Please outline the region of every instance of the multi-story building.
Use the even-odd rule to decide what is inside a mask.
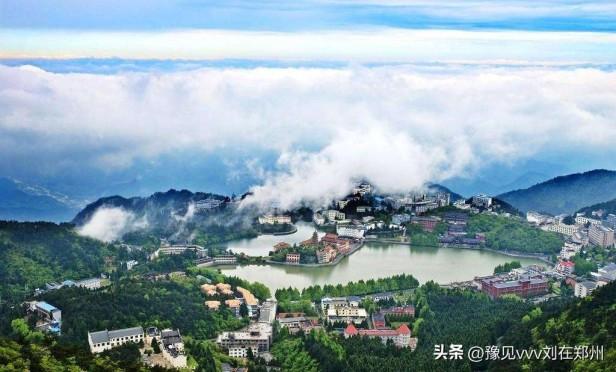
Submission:
[[[607,226],[608,227],[614,230],[616,230],[616,215],[612,214],[608,214],[608,215],[606,218],[605,223]]]
[[[324,263],[328,263],[330,262],[336,257],[337,253],[336,249],[331,246],[328,245],[323,248],[316,251],[317,261],[322,264]]]
[[[577,225],[568,225],[558,221],[555,221],[554,223],[542,226],[542,229],[549,231],[556,232],[565,235],[571,236],[575,234],[579,230],[579,226]]]
[[[339,321],[349,323],[354,323],[359,324],[366,320],[368,316],[367,311],[363,308],[347,306],[336,306],[327,310],[327,322],[335,322]]]
[[[254,317],[257,315],[259,302],[253,294],[248,290],[239,286],[235,288],[239,295],[240,301],[244,303],[247,307],[248,311],[248,317]]]
[[[532,211],[528,211],[526,215],[526,218],[529,223],[534,223],[532,224],[541,225],[552,221],[554,220],[550,216],[544,215],[540,213]]]
[[[411,220],[411,216],[410,215],[406,213],[401,213],[403,214],[396,214],[392,215],[392,217],[391,222],[395,224],[401,225],[410,221]]]
[[[407,325],[405,324],[400,325],[397,329],[358,329],[351,323],[344,329],[344,337],[347,338],[358,335],[363,337],[376,338],[380,338],[385,345],[390,339],[396,347],[403,348],[414,348],[416,344],[416,339],[412,343],[411,332]]]
[[[595,290],[597,286],[596,282],[589,281],[586,281],[582,282],[578,282],[575,284],[574,291],[574,296],[577,297],[583,298],[591,294]]]
[[[50,304],[44,301],[34,301],[27,304],[30,312],[36,315],[36,328],[40,330],[56,334],[61,334],[62,314],[61,310]]]
[[[319,212],[315,212],[313,215],[313,221],[316,225],[320,226],[325,224],[326,220],[324,216]]]
[[[592,224],[589,229],[588,234],[590,243],[603,247],[609,247],[614,245],[614,230],[599,224]]]
[[[106,330],[94,332],[88,332],[88,340],[91,353],[98,353],[130,342],[137,343],[144,340],[144,331],[142,327],[132,327],[134,328],[129,328],[110,331]]]
[[[381,309],[382,310],[379,311],[385,315],[404,316],[413,317],[415,316],[415,307],[412,305],[405,305],[403,306],[398,306]]]
[[[292,222],[291,217],[286,215],[268,214],[261,216],[258,217],[258,220],[259,224],[291,224]]]
[[[591,274],[595,279],[598,282],[604,283],[608,283],[616,280],[616,263],[611,263],[599,269],[597,270],[599,271],[591,273]]]
[[[161,331],[161,337],[160,342],[162,345],[161,349],[163,357],[175,368],[183,368],[187,367],[187,359],[185,354],[183,341],[179,330],[174,330],[169,329]]]
[[[259,310],[259,322],[265,323],[272,324],[276,318],[277,305],[277,301],[274,299],[269,299],[264,301]]]
[[[327,309],[339,306],[346,306],[350,305],[346,297],[325,297],[321,299],[321,309],[324,313]]]
[[[286,263],[297,264],[301,263],[300,262],[301,255],[298,253],[288,253],[286,256]]]
[[[336,232],[339,236],[344,237],[349,237],[355,239],[361,239],[363,238],[365,233],[365,229],[361,226],[347,225],[337,225],[336,228]]]
[[[205,211],[215,209],[221,206],[224,202],[224,200],[220,200],[212,198],[206,198],[208,199],[200,200],[196,201],[194,204],[196,211]]]
[[[472,205],[477,207],[488,208],[492,205],[493,199],[490,197],[484,194],[478,194],[480,195],[473,196],[472,199]]]
[[[575,223],[579,225],[585,225],[588,223],[592,225],[599,225],[602,223],[601,220],[590,218],[586,217],[582,215],[579,215],[575,217]]]
[[[574,271],[575,267],[575,264],[571,261],[561,261],[555,266],[555,271],[563,275],[572,275]]]
[[[334,209],[332,209],[324,212],[324,214],[330,222],[331,221],[344,220],[345,218],[345,213],[339,211]]]
[[[574,256],[581,250],[582,246],[581,244],[568,241],[567,242],[566,241],[561,249],[561,251],[559,257],[564,260],[569,260]]]
[[[249,347],[254,355],[269,351],[272,335],[272,326],[261,323],[257,323],[260,327],[250,327],[247,331],[237,332],[224,332],[219,335],[216,342],[219,347],[228,350],[229,356],[244,358],[247,356]],[[269,326],[269,333],[267,328]]]
[[[237,257],[233,255],[220,255],[218,256],[214,256],[213,259],[214,263],[218,265],[235,265],[237,262]]]
[[[207,257],[207,251],[204,247],[197,245],[188,244],[168,245],[163,245],[149,256],[150,260],[155,259],[161,255],[171,255],[182,254],[188,251],[193,251],[199,257]]]
[[[434,217],[413,217],[410,219],[411,223],[420,225],[424,230],[429,231],[433,231],[439,221],[439,219]]]
[[[506,294],[513,294],[522,297],[527,297],[540,295],[548,293],[548,280],[540,276],[535,276],[531,277],[522,277],[517,280],[507,280],[500,277],[487,277],[481,279],[481,290],[492,298],[496,298]]]

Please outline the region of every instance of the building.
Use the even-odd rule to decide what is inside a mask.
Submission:
[[[411,332],[407,325],[405,324],[400,325],[397,329],[358,329],[351,323],[344,329],[344,337],[347,338],[359,335],[363,337],[378,338],[385,344],[391,340],[397,348],[410,348],[414,349],[416,345],[416,338],[413,343],[411,340]]]
[[[197,245],[185,244],[171,245],[167,244],[163,244],[159,249],[154,252],[149,256],[150,260],[156,259],[161,255],[170,255],[183,254],[190,251],[195,252],[198,258],[207,256],[207,251],[204,247]]]
[[[468,219],[468,214],[461,212],[448,212],[444,214],[444,219],[447,224],[452,225],[461,225],[466,226]]]
[[[208,296],[213,296],[217,294],[217,288],[215,285],[209,284],[208,285],[207,283],[200,286],[200,289],[202,293]]]
[[[592,224],[589,229],[588,234],[590,243],[596,245],[603,247],[610,247],[614,245],[614,230],[599,224]]]
[[[412,305],[406,305],[402,306],[398,306],[381,309],[380,312],[385,315],[402,316],[414,317],[415,315],[415,307]]]
[[[233,291],[231,290],[231,286],[230,284],[222,283],[217,283],[216,286],[217,291],[221,294],[226,295],[233,295]]]
[[[387,328],[386,327],[386,322],[385,315],[380,312],[376,312],[372,314],[371,318],[373,327],[377,329]]]
[[[213,300],[214,301],[205,301],[204,303],[205,307],[211,310],[217,311],[220,307],[221,303],[222,302]]]
[[[277,305],[277,301],[274,299],[269,299],[264,301],[259,310],[259,322],[271,324],[275,321],[276,317]]]
[[[132,327],[134,328],[129,328],[110,331],[106,330],[94,332],[88,332],[88,340],[91,353],[99,353],[105,350],[131,342],[138,343],[144,341],[144,331],[142,327]]]
[[[187,359],[185,354],[183,341],[179,330],[174,330],[168,329],[161,331],[160,343],[162,344],[161,350],[163,357],[175,368],[183,368],[187,367]]]
[[[492,198],[484,194],[478,194],[480,195],[473,196],[472,199],[471,204],[474,206],[484,208],[488,208],[492,206],[493,200]]]
[[[332,322],[337,322],[354,323],[359,324],[366,320],[368,316],[367,311],[363,308],[347,306],[336,306],[327,310],[327,321],[331,323]]]
[[[336,228],[336,232],[339,236],[344,237],[349,237],[355,239],[361,239],[363,238],[365,233],[365,229],[362,227],[343,225],[337,225]]]
[[[552,221],[554,220],[550,216],[544,215],[540,213],[532,211],[528,211],[526,215],[526,218],[529,223],[534,223],[532,224],[541,225]]]
[[[396,214],[392,215],[391,222],[395,224],[401,225],[410,221],[411,220],[411,216],[410,215],[406,213],[401,213],[403,214]]]
[[[315,212],[313,215],[313,221],[316,225],[320,226],[325,224],[326,220],[324,216],[319,212]]]
[[[568,225],[558,221],[555,221],[554,223],[543,226],[542,229],[549,231],[556,232],[565,235],[571,236],[575,234],[579,230],[579,226],[577,225]]]
[[[234,299],[227,299],[229,300],[225,300],[225,304],[231,311],[236,317],[240,317],[240,308],[241,304],[240,300]]]
[[[578,243],[570,242],[565,242],[561,250],[559,257],[563,260],[569,260],[574,256],[579,253],[582,247],[582,245]]]
[[[360,214],[363,213],[368,213],[372,212],[373,208],[374,207],[362,205],[356,207],[356,213]]]
[[[259,224],[271,224],[269,225],[278,224],[291,224],[292,222],[291,217],[287,215],[267,214],[258,217],[258,220]]]
[[[324,314],[326,310],[337,306],[348,306],[349,304],[346,297],[325,297],[321,299],[321,309]]]
[[[608,215],[606,218],[605,223],[607,226],[613,230],[616,230],[616,215],[612,214],[608,214]]]
[[[273,251],[276,252],[281,251],[279,250],[287,249],[291,247],[291,245],[285,242],[279,242],[273,246]]]
[[[98,278],[94,277],[96,278],[91,278],[80,280],[75,282],[75,286],[80,287],[82,287],[91,290],[101,288],[102,284],[102,278]]]
[[[392,292],[380,292],[382,293],[378,293],[365,296],[373,300],[371,301],[377,302],[390,300],[394,298],[394,296]]]
[[[583,298],[591,294],[595,290],[597,286],[596,282],[589,281],[586,281],[582,282],[578,282],[575,284],[574,291],[574,296],[577,297]]]
[[[586,225],[587,223],[591,225],[601,225],[601,220],[585,217],[584,215],[577,215],[575,218],[575,223],[579,225]]]
[[[272,335],[272,329],[271,325],[267,325],[264,327],[249,327],[248,331],[234,332],[222,332],[217,338],[216,342],[218,346],[228,351],[228,355],[234,357],[243,358],[247,357],[249,347],[254,355],[257,355],[269,351]],[[269,333],[267,327],[267,326],[269,326]]]
[[[481,278],[481,290],[492,298],[496,298],[508,294],[513,294],[522,297],[528,297],[540,295],[548,293],[548,280],[540,276],[531,276],[522,277],[517,280],[507,280],[502,277],[496,276]]]
[[[300,263],[301,255],[298,253],[288,253],[286,256],[286,263],[294,264],[298,264]]]
[[[337,253],[336,249],[331,246],[328,245],[323,248],[316,251],[317,261],[321,264],[328,263],[332,262],[335,257],[336,257]]]
[[[597,270],[599,271],[591,273],[591,274],[597,281],[597,282],[608,283],[613,281],[616,280],[616,265],[615,263],[611,263]]]
[[[221,255],[219,256],[214,256],[213,259],[214,263],[218,265],[233,265],[237,264],[237,257],[233,255]]]
[[[574,262],[570,261],[561,261],[555,266],[555,271],[563,275],[572,275],[574,272],[575,266]]]
[[[199,200],[194,203],[195,209],[197,211],[206,211],[218,208],[220,206],[224,203],[224,200],[220,200],[212,198],[208,198],[203,200]]]
[[[333,222],[335,221],[344,220],[346,216],[345,217],[345,213],[339,211],[334,209],[330,209],[323,212],[323,214],[328,220]]]
[[[130,260],[126,262],[126,266],[128,271],[132,270],[138,263],[138,261],[134,260]]]
[[[54,306],[44,301],[35,301],[29,303],[29,311],[36,316],[36,328],[43,331],[61,335],[62,315],[61,310]]]
[[[248,310],[248,317],[257,317],[258,307],[259,303],[255,296],[248,290],[244,288],[238,286],[236,289],[239,295],[241,303],[242,302],[247,306]]]
[[[287,328],[291,334],[295,334],[301,330],[306,333],[318,326],[318,322],[310,320],[306,318],[304,313],[281,313],[276,316],[276,320],[282,328]]]
[[[411,223],[420,225],[424,230],[432,232],[434,230],[436,226],[439,221],[439,219],[434,217],[412,217],[410,220]]]

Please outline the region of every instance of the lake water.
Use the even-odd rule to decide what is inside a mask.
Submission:
[[[474,276],[491,275],[496,265],[515,260],[521,261],[522,265],[541,264],[537,259],[515,258],[492,252],[451,248],[412,247],[407,245],[372,243],[366,243],[361,249],[334,266],[314,267],[303,267],[279,265],[249,265],[233,267],[220,267],[225,275],[237,276],[250,281],[258,281],[264,283],[273,291],[282,287],[295,287],[299,289],[316,284],[334,284],[385,277],[404,273],[413,275],[422,283],[432,280],[442,284],[458,281],[472,280]],[[273,245],[280,241],[292,243],[307,239],[315,229],[308,224],[299,225],[297,234],[285,236],[263,236],[253,239],[229,243],[228,247],[236,252],[243,252],[250,255],[266,255]]]

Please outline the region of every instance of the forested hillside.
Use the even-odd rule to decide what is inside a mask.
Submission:
[[[545,182],[537,184],[526,189],[516,190],[499,195],[498,197],[525,213],[530,210],[550,213],[555,215],[565,213],[570,214],[581,208],[616,198],[616,171],[604,170],[594,170],[587,172],[568,175],[554,178]]]
[[[80,279],[98,275],[105,270],[105,258],[113,254],[114,248],[99,241],[80,236],[75,232],[73,226],[69,224],[57,224],[45,222],[28,222],[24,223],[0,221],[0,283],[0,294],[3,299],[19,299],[22,295],[42,286],[47,282],[69,279]]]

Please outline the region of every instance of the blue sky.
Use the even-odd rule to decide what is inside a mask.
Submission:
[[[608,1],[367,0],[363,1],[125,1],[0,1],[0,174],[47,186],[83,200],[113,193],[143,194],[171,187],[242,193],[253,183],[264,185],[256,190],[264,204],[284,194],[283,205],[292,205],[300,200],[322,201],[340,194],[357,178],[368,178],[390,191],[420,187],[425,182],[443,182],[463,188],[465,193],[495,190],[520,178],[532,179],[600,167],[616,168],[616,93],[616,2]]]

